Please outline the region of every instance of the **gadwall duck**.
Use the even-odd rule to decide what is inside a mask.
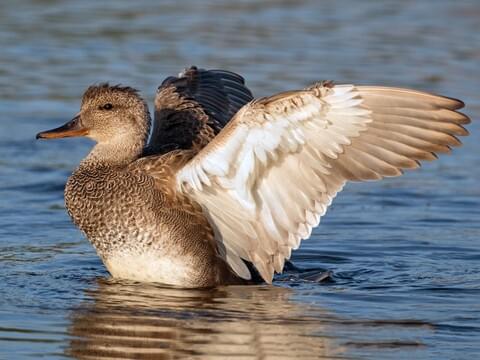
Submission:
[[[418,168],[420,160],[435,160],[437,153],[444,153],[461,144],[456,136],[469,134],[461,125],[469,123],[469,118],[457,111],[465,105],[459,100],[408,89],[371,86],[336,85],[331,82],[320,82],[302,90],[290,91],[254,100],[242,77],[234,73],[221,70],[204,70],[191,67],[176,77],[168,77],[158,89],[155,101],[155,119],[152,127],[147,105],[134,88],[102,84],[89,87],[83,96],[80,112],[62,127],[39,133],[36,138],[48,139],[86,135],[97,143],[69,179],[65,189],[66,208],[74,223],[86,234],[113,277],[145,282],[157,282],[183,287],[206,287],[254,282],[256,276],[271,284],[274,272],[281,273],[285,262],[317,225],[336,195],[348,181],[374,180],[401,175],[403,169]]]

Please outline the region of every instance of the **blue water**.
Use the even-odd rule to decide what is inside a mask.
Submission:
[[[234,1],[74,1],[22,0],[0,4],[0,279],[0,359],[121,358],[169,358],[223,359],[235,356],[242,359],[318,358],[327,359],[480,359],[480,141],[480,81],[480,3],[476,1],[261,1],[248,0]],[[309,239],[292,257],[299,268],[323,268],[333,271],[333,281],[320,284],[299,279],[294,273],[278,279],[273,286],[229,287],[206,291],[174,290],[151,285],[139,285],[112,281],[87,241],[71,223],[63,206],[63,186],[68,176],[92,145],[84,139],[35,142],[34,134],[67,121],[78,111],[80,96],[89,84],[106,80],[138,87],[151,104],[155,89],[164,78],[194,63],[200,67],[229,69],[243,74],[256,97],[302,87],[316,80],[332,79],[339,83],[373,84],[412,87],[463,99],[467,105],[465,111],[473,120],[463,147],[405,176],[376,183],[349,184]]]

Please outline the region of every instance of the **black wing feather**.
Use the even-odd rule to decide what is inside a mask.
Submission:
[[[246,87],[244,78],[236,73],[224,70],[205,70],[192,66],[177,77],[171,76],[165,79],[159,87],[155,101],[155,115],[154,124],[148,147],[145,151],[145,155],[164,153],[176,149],[190,149],[196,144],[208,143],[209,138],[217,134],[230,120],[242,106],[254,99],[250,90]]]

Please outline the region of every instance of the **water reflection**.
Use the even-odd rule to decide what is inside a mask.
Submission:
[[[233,357],[242,358],[282,359],[299,358],[307,359],[340,357],[341,351],[327,335],[326,327],[320,319],[330,317],[323,309],[295,302],[291,298],[293,292],[288,288],[259,286],[221,288],[213,290],[182,290],[145,285],[131,284],[110,280],[100,280],[96,289],[88,291],[90,299],[72,313],[69,333],[72,337],[66,354],[80,359],[97,358],[171,359],[180,358],[223,359]]]

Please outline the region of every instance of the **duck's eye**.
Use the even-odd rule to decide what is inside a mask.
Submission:
[[[110,103],[108,103],[100,107],[100,109],[105,110],[111,110],[113,107],[114,106]]]

